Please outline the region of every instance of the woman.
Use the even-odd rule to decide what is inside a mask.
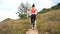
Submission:
[[[35,23],[37,12],[37,11],[34,4],[33,3],[31,10],[30,9],[31,19],[32,29],[35,29]]]

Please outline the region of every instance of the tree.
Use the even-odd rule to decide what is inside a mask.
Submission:
[[[31,7],[28,3],[23,4],[25,3],[21,3],[19,7],[18,8],[18,12],[17,12],[19,17],[21,18],[25,18],[29,16],[29,11]]]

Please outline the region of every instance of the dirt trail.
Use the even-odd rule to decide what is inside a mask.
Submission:
[[[37,29],[33,30],[34,29],[30,29],[25,33],[28,34],[38,34],[38,30]],[[35,29],[36,27],[36,20],[35,22]]]
[[[28,34],[38,34],[38,30],[34,30],[30,29],[25,33]]]

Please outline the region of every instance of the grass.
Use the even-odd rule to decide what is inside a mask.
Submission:
[[[46,34],[46,32],[50,34],[60,34],[60,10],[50,10],[50,11],[46,13],[40,14],[37,15],[37,28],[40,34]],[[26,34],[26,31],[31,28],[30,19],[31,18],[26,18],[28,19],[23,19],[11,20],[7,20],[0,23],[0,34]]]
[[[21,19],[23,20],[17,20],[7,21],[3,23],[1,23],[0,28],[0,34],[25,34],[28,29],[29,27],[30,29],[30,25],[28,20],[24,19],[25,20]]]
[[[60,22],[60,10],[52,10],[48,12],[43,14],[39,14],[37,17],[37,27],[40,33],[45,34],[47,32],[51,34],[59,34],[60,32],[60,24],[59,26]]]

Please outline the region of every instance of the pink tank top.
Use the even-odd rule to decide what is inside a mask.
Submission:
[[[36,13],[36,9],[34,8],[31,9],[31,14],[35,14]]]

